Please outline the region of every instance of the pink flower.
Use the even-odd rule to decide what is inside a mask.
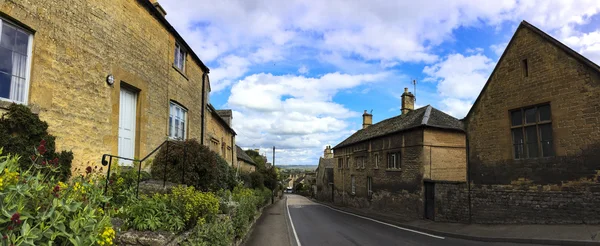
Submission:
[[[43,160],[41,164],[43,165],[41,166],[45,166],[47,164],[45,160],[44,161]]]
[[[45,146],[46,142],[43,138],[40,142],[40,146]]]

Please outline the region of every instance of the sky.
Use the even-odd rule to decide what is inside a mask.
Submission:
[[[416,95],[416,108],[431,105],[461,120],[468,112],[520,22],[525,20],[546,32],[596,63],[600,63],[600,0],[531,0],[527,1],[507,0],[483,1],[461,0],[432,0],[410,1],[375,0],[329,0],[319,1],[297,0],[224,0],[216,1],[194,0],[158,0],[167,13],[166,17],[210,70],[211,93],[209,102],[218,109],[233,109],[233,127],[237,133],[236,143],[243,148],[261,149],[271,162],[272,146],[276,146],[276,165],[316,165],[326,145],[334,146],[361,128],[364,109],[372,112],[374,123],[400,114],[400,96],[406,87]],[[411,80],[417,80],[416,94]]]

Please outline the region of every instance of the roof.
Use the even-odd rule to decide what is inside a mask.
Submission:
[[[336,146],[333,148],[335,149],[378,137],[419,127],[429,127],[460,131],[464,131],[463,123],[457,119],[439,110],[434,108],[430,105],[418,109],[410,111],[407,113],[381,121],[364,129],[359,130]]]
[[[329,168],[334,168],[335,163],[335,159],[333,158],[326,158],[320,157],[318,167]]]
[[[256,164],[251,157],[247,155],[245,151],[240,147],[237,145],[236,144],[236,149],[237,159],[240,159],[253,165],[256,166]]]
[[[237,135],[237,134],[225,120],[220,116],[215,108],[210,103],[206,105],[210,110],[213,115],[214,116],[220,121],[223,126],[229,130],[235,135]]]
[[[223,118],[232,116],[232,110],[230,109],[226,109],[222,110],[216,110],[217,114],[221,117]]]
[[[196,61],[204,72],[209,73],[210,69],[205,65],[195,53],[192,49],[175,29],[166,19],[162,14],[159,9],[156,8],[154,4],[150,1],[146,0],[137,0],[150,11],[158,21],[162,23],[169,32],[175,37],[179,44],[183,46],[194,61]]]
[[[578,61],[599,72],[600,72],[600,66],[599,66],[585,57],[554,38],[531,24],[524,20],[520,24],[516,30],[497,63],[494,69],[488,78],[488,79],[477,98],[471,107],[464,119],[468,118],[479,101],[491,80],[497,69],[502,62],[506,54],[507,50],[511,47],[514,42],[517,33],[521,28],[526,28],[541,36],[545,40],[562,50],[566,53],[571,56]]]

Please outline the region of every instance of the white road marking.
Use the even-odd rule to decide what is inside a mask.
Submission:
[[[292,218],[289,211],[288,201],[289,197],[286,197],[286,208],[290,222],[295,238],[297,245],[297,246],[301,246],[301,244],[299,240],[298,236],[293,223]]]
[[[350,215],[375,222],[381,224],[385,225],[399,229],[419,234],[439,239],[445,239],[445,237],[430,234],[406,228],[405,228],[391,224],[366,217],[343,211],[323,204],[318,203],[314,203],[323,206],[336,211],[342,213]]]

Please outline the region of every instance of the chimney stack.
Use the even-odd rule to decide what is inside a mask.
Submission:
[[[404,92],[401,97],[402,99],[401,106],[401,110],[402,114],[405,114],[413,110],[414,110],[414,101],[415,97],[412,93],[408,91],[408,88],[405,88]]]
[[[328,145],[324,151],[324,157],[325,159],[329,159],[334,157],[333,153],[333,149],[332,151],[331,146]]]
[[[367,114],[367,110],[364,110],[363,117],[363,125],[362,129],[366,129],[368,127],[372,125],[372,114],[368,113]]]

